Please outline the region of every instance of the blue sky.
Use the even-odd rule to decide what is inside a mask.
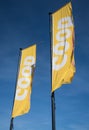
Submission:
[[[33,83],[33,87],[31,101],[31,109],[29,113],[18,117],[14,119],[14,130],[51,130],[51,107],[50,92],[51,88],[50,83],[50,48],[49,41],[50,43],[49,36],[49,17],[48,13],[55,11],[64,5],[69,0],[55,0],[57,1],[51,0],[52,1],[47,0],[41,1],[43,0],[37,0],[39,1],[33,0],[1,0],[0,3],[0,61],[0,130],[9,130],[11,114],[14,93],[15,87],[16,75],[18,62],[19,48],[23,48],[29,46],[34,43],[37,43],[37,60],[35,73]],[[76,73],[74,78],[72,84],[64,85],[59,89],[55,92],[56,104],[56,130],[89,130],[89,72],[89,29],[88,31],[89,25],[89,0],[84,1],[78,0],[79,1],[72,0],[73,9],[73,13],[75,25],[75,53],[76,69]]]

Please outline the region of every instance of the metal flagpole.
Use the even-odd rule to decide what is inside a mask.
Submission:
[[[21,54],[22,48],[20,48],[19,56],[18,61],[17,73],[16,78],[15,89],[13,101],[12,112],[13,110],[14,102],[16,91],[17,82],[19,70],[20,64]],[[10,130],[13,130],[13,122],[14,118],[12,117],[11,116],[10,126]]]
[[[53,51],[52,46],[52,13],[49,13],[49,24],[50,30],[49,28],[50,32],[50,57],[51,69],[50,68],[51,74],[51,89],[52,87],[52,51],[53,53],[52,49]],[[53,91],[51,94],[51,102],[52,116],[52,130],[56,130],[55,121],[55,95]]]
[[[55,96],[53,91],[51,95],[51,100],[52,112],[52,130],[56,130],[55,121]]]
[[[13,128],[13,119],[15,118],[11,118],[10,126],[10,130],[14,129]]]

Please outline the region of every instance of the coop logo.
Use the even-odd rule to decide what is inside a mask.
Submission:
[[[21,76],[22,77],[18,79],[17,87],[15,100],[24,100],[26,97],[28,93],[28,88],[31,84],[32,69],[32,65],[36,64],[35,63],[35,58],[32,56],[27,56],[24,60],[23,66],[24,65],[20,72]]]
[[[54,43],[53,52],[55,56],[53,58],[53,70],[57,70],[55,71],[59,70],[64,67],[64,66],[67,62],[68,56],[66,53],[68,50],[70,46],[69,47],[69,43],[67,39],[71,36],[71,31],[70,27],[74,26],[73,25],[71,19],[71,17],[67,16],[69,17],[65,17],[60,20],[59,19],[57,26],[58,24],[57,29],[58,30],[56,34],[56,39],[57,43],[55,45]],[[59,58],[60,57],[58,56],[63,57],[61,63],[58,63]],[[66,49],[61,49],[64,48]]]

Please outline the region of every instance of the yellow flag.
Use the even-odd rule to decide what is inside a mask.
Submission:
[[[59,10],[52,14],[52,43],[53,41],[52,46],[53,50],[52,51],[52,92],[56,90],[57,88],[61,87],[62,84],[70,83],[71,82],[75,72],[75,68],[74,55],[74,27],[73,22],[72,9],[71,2],[70,2],[64,6]]]
[[[32,46],[22,50],[21,57],[19,72],[18,77],[16,89],[15,99],[14,100],[14,104],[13,108],[12,115],[13,118],[17,116],[22,115],[28,112],[30,108],[30,102],[32,87],[32,86],[33,70],[35,66],[36,60],[36,45],[34,45]]]

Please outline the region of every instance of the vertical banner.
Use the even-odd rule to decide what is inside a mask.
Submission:
[[[72,8],[71,2],[70,2],[64,6],[60,9],[54,13],[52,15],[52,92],[56,90],[57,88],[61,87],[62,84],[70,83],[71,82],[75,72],[75,68],[74,55],[74,27],[73,23]]]
[[[30,101],[32,88],[33,72],[35,66],[36,60],[36,45],[34,45],[32,46],[22,50],[21,55],[21,59],[19,69],[18,77],[17,81],[16,92],[14,102],[13,108],[12,115],[13,118],[17,116],[22,115],[28,112],[30,108]]]

